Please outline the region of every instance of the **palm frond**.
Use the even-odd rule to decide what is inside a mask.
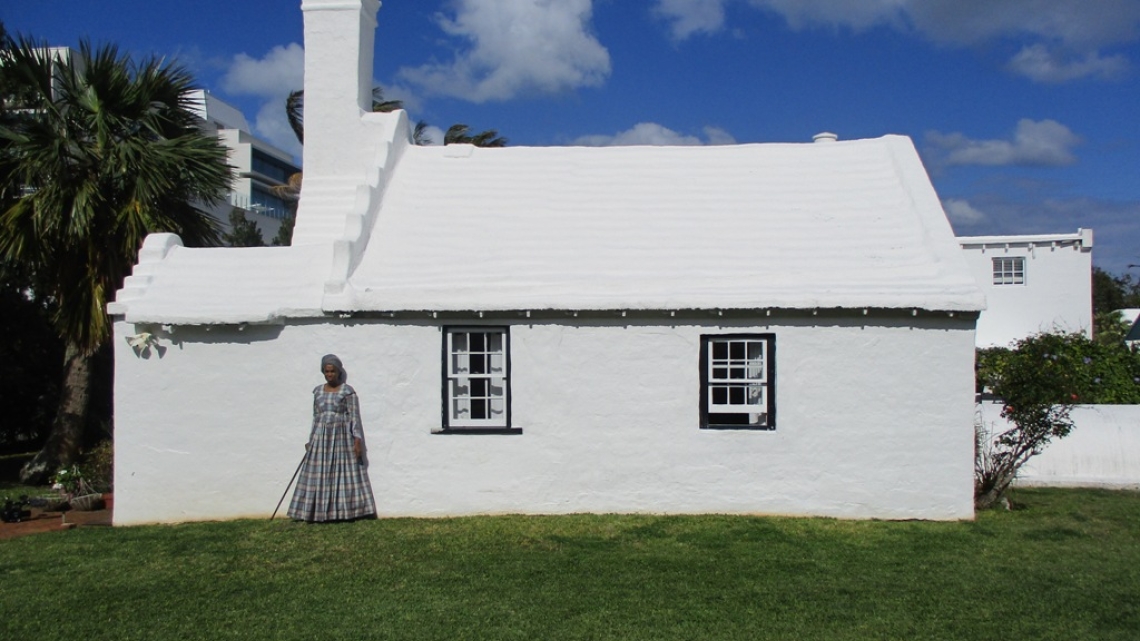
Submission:
[[[44,44],[22,39],[14,48],[0,53],[0,83],[9,88],[0,120],[0,192],[7,201],[0,213],[0,256],[32,270],[57,302],[56,325],[62,335],[82,350],[94,350],[110,332],[104,305],[136,262],[138,248],[147,234],[162,231],[178,233],[189,246],[219,244],[219,224],[194,205],[217,203],[227,192],[232,176],[224,147],[200,131],[187,97],[194,83],[186,69],[155,57],[135,63],[111,44],[98,47],[82,42],[73,60],[48,58]]]

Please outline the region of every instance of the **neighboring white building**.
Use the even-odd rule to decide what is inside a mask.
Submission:
[[[854,141],[697,147],[501,148],[414,146],[406,114],[368,112],[377,0],[305,0],[306,92],[305,185],[292,247],[190,250],[169,234],[148,237],[132,275],[109,308],[115,322],[115,524],[269,516],[304,451],[321,354],[339,353],[361,398],[371,478],[381,516],[602,512],[795,514],[858,518],[960,519],[973,517],[974,328],[984,302],[911,140],[898,136]]]
[[[1093,326],[1092,299],[1092,262],[1093,232],[1087,228],[1070,234],[958,237],[958,241],[974,276],[986,297],[986,309],[978,319],[977,342],[978,347],[1008,346],[1015,341],[1036,333],[1053,331],[1082,332],[1091,337]]]
[[[219,140],[229,151],[228,161],[234,168],[234,179],[228,201],[213,208],[210,213],[217,218],[229,229],[229,216],[233,207],[241,208],[247,220],[257,223],[267,243],[275,236],[282,222],[290,213],[290,204],[272,192],[273,187],[286,185],[290,176],[301,171],[289,154],[254,136],[246,119],[239,110],[204,90],[196,90],[190,94],[190,100],[203,124],[204,130],[217,136]]]

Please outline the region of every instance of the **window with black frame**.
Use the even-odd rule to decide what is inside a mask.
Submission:
[[[509,336],[508,328],[469,327],[465,328],[444,328],[444,429],[510,429],[509,366],[508,350]]]
[[[730,335],[702,335],[701,341],[700,365],[701,369],[700,419],[702,428],[773,430],[775,426],[775,336],[771,334],[734,334]]]

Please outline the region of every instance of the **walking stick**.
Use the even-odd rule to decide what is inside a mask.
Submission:
[[[305,454],[294,473],[272,515],[270,520],[274,519],[290,488],[298,475],[300,470],[307,458],[310,451],[306,450]]]

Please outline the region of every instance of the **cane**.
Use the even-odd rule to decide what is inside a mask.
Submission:
[[[293,475],[273,513],[270,520],[273,520],[290,488],[298,475],[301,468],[308,457],[309,452],[307,449],[302,459]]]

